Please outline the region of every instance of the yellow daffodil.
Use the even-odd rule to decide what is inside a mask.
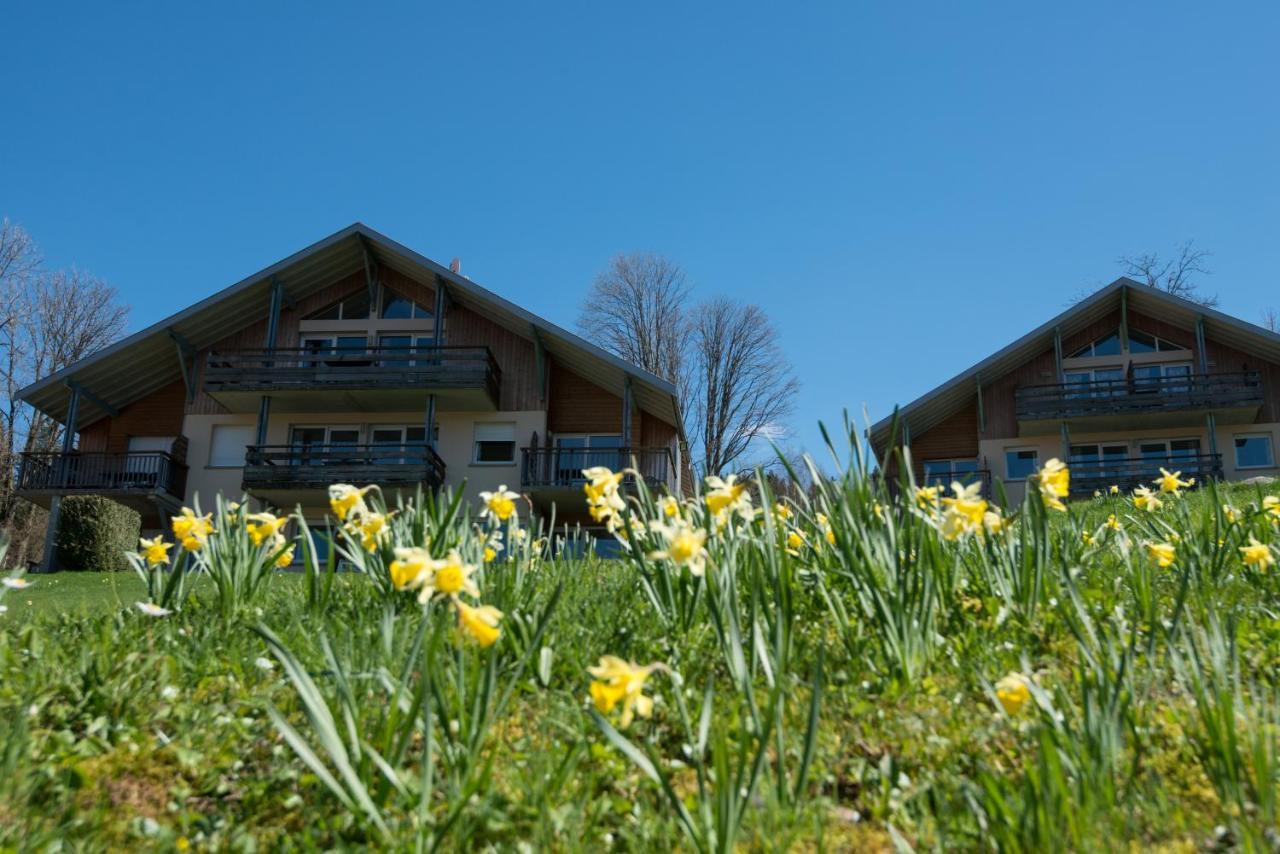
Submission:
[[[880,521],[884,521],[884,507],[878,502],[873,503],[872,511],[875,517]]]
[[[983,527],[987,534],[993,535],[998,534],[1008,528],[1008,520],[1004,518],[998,508],[988,509],[983,515]]]
[[[371,485],[361,488],[348,484],[334,484],[329,487],[330,508],[338,520],[344,522],[354,515],[362,515],[368,511],[364,501],[364,496],[376,487]]]
[[[680,514],[680,502],[673,496],[668,495],[663,497],[657,502],[659,510],[662,516],[669,519],[676,517]]]
[[[289,566],[294,562],[295,549],[295,545],[291,545],[286,549],[276,558],[275,565],[278,568],[284,568]]]
[[[272,538],[288,523],[288,517],[279,517],[267,512],[249,515],[246,520],[246,530],[254,546],[261,546],[263,542]]]
[[[1222,504],[1222,510],[1223,516],[1228,524],[1233,524],[1240,519],[1240,513],[1235,507],[1229,504]]]
[[[800,549],[806,543],[803,537],[798,531],[792,530],[787,534],[787,546],[794,553]]]
[[[504,614],[494,606],[471,606],[460,600],[455,600],[454,604],[458,614],[459,628],[463,635],[477,643],[481,648],[487,648],[497,641],[500,636],[499,622]]]
[[[739,482],[736,474],[724,478],[709,476],[704,480],[708,490],[703,497],[709,511],[718,522],[726,522],[730,515],[736,514],[746,522],[755,517],[748,482]]]
[[[9,589],[20,590],[30,588],[33,583],[24,577],[14,577],[10,576],[0,580],[0,584]]]
[[[622,713],[619,723],[623,730],[630,725],[635,714],[648,719],[652,713],[652,699],[642,693],[647,679],[655,670],[667,668],[662,663],[652,663],[643,667],[614,656],[606,655],[600,658],[598,664],[587,669],[594,679],[590,686],[590,695],[597,710],[603,714],[610,714],[618,704],[622,703]]]
[[[145,560],[148,566],[154,566],[167,563],[168,559],[168,550],[172,548],[174,544],[165,542],[162,535],[151,539],[140,539],[139,553]]]
[[[1067,508],[1061,499],[1067,497],[1069,493],[1069,468],[1057,458],[1052,458],[1045,463],[1036,476],[1040,493],[1047,508],[1065,512]]]
[[[916,487],[914,495],[916,505],[923,509],[931,509],[936,508],[939,500],[939,487],[926,486],[924,487]]]
[[[687,567],[694,576],[704,575],[707,556],[705,545],[708,532],[694,527],[684,520],[678,520],[669,525],[654,524],[653,530],[661,535],[664,541],[663,548],[649,554],[650,559],[667,559],[679,567]]]
[[[1154,512],[1158,510],[1162,503],[1158,496],[1146,487],[1139,487],[1134,491],[1133,500],[1135,508],[1139,510],[1145,510],[1149,512]]]
[[[1252,534],[1249,538],[1249,545],[1238,548],[1246,565],[1256,567],[1260,570],[1265,570],[1276,563],[1275,558],[1269,546],[1259,542]]]
[[[380,544],[385,540],[388,534],[388,526],[387,517],[383,514],[372,512],[368,512],[353,519],[351,524],[354,528],[353,533],[358,533],[363,549],[370,553],[375,552]]]
[[[1090,545],[1094,543],[1094,538],[1092,534],[1087,530],[1082,530],[1082,540],[1085,545]]]
[[[1114,484],[1110,486],[1108,491],[1110,495],[1119,495],[1121,491],[1118,485]]]
[[[485,545],[483,553],[483,563],[492,563],[496,558],[498,553],[493,545]]]
[[[396,589],[403,590],[416,588],[425,582],[432,572],[435,562],[426,549],[414,547],[396,547],[395,552],[395,559],[390,563],[389,570],[392,582]]]
[[[519,497],[519,493],[507,490],[505,484],[499,486],[497,490],[493,492],[483,491],[478,494],[484,505],[481,513],[482,517],[492,516],[501,522],[505,522],[516,513],[516,506],[515,502]]]
[[[1170,543],[1163,543],[1147,542],[1145,546],[1148,556],[1157,563],[1159,567],[1164,568],[1169,566],[1176,560],[1176,550],[1174,545]]]
[[[1095,489],[1093,492],[1093,498],[1097,499],[1102,497],[1102,493],[1101,490]]]
[[[1027,679],[1019,673],[1011,672],[1001,679],[995,686],[997,699],[1006,713],[1011,716],[1017,715],[1032,698]]]
[[[155,604],[151,602],[136,602],[135,605],[144,615],[154,617],[163,617],[172,613],[171,610]]]
[[[1280,518],[1280,497],[1268,495],[1264,497],[1262,506],[1265,512],[1276,518]]]
[[[419,600],[424,604],[435,595],[456,599],[461,593],[466,593],[474,598],[479,598],[480,592],[472,576],[477,570],[476,566],[464,563],[456,550],[451,550],[443,560],[434,561],[431,567],[432,571],[421,586]]]
[[[1115,514],[1109,514],[1105,526],[1109,530],[1118,532],[1122,530],[1122,525],[1118,520]]]
[[[966,487],[958,482],[953,482],[951,486],[955,496],[940,499],[945,509],[939,528],[945,539],[954,540],[963,535],[981,529],[984,523],[988,505],[986,501],[980,497],[981,483],[973,483]]]
[[[794,516],[793,511],[785,504],[781,502],[776,502],[774,508],[774,514],[775,518],[779,523],[784,524]]]
[[[206,514],[198,518],[190,507],[183,507],[180,513],[171,520],[171,527],[176,539],[180,541],[185,550],[194,552],[202,548],[214,530],[211,520],[213,514]]]
[[[1181,479],[1181,471],[1171,473],[1166,469],[1161,466],[1160,471],[1161,475],[1155,482],[1161,493],[1179,495],[1181,489],[1189,487],[1193,485],[1193,481],[1185,481]]]
[[[626,472],[614,472],[603,465],[584,469],[583,474],[587,481],[583,487],[586,497],[590,514],[595,522],[610,522],[610,530],[615,530],[617,515],[627,507],[619,491],[619,486]]]

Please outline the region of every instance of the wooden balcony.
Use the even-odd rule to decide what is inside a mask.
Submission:
[[[595,449],[547,448],[525,447],[521,449],[521,488],[528,491],[535,504],[545,508],[557,503],[563,515],[585,511],[582,486],[587,482],[582,473],[587,468],[603,466],[615,471],[632,468],[640,474],[649,490],[676,492],[676,467],[672,452],[667,448]],[[621,482],[624,488],[635,485],[635,475],[629,475]]]
[[[83,495],[99,495],[111,498],[142,513],[146,524],[151,524],[158,508],[174,510],[181,506],[186,489],[187,466],[172,454],[161,452],[88,453],[73,451],[69,453],[53,452],[26,452],[21,455],[16,491],[19,496],[47,508],[54,496]]]
[[[1129,377],[1124,379],[1025,386],[1016,389],[1015,407],[1021,435],[1055,432],[1063,420],[1071,427],[1094,431],[1202,425],[1206,414],[1212,412],[1220,423],[1251,423],[1264,401],[1264,391],[1259,371],[1243,371],[1182,376],[1150,377]]]
[[[501,370],[488,347],[395,347],[375,346],[358,349],[329,349],[288,348],[210,352],[205,363],[202,389],[232,412],[256,412],[262,395],[271,398],[274,412],[327,412],[345,410],[380,412],[421,410],[428,394],[436,395],[439,410],[495,410],[501,382]]]
[[[1085,462],[1077,461],[1069,463],[1071,496],[1086,497],[1097,491],[1107,493],[1113,484],[1125,492],[1144,485],[1151,488],[1162,467],[1171,472],[1180,472],[1183,480],[1194,479],[1196,487],[1211,479],[1222,478],[1221,454],[1201,454],[1192,456],[1179,456],[1163,458],[1115,458]]]
[[[445,463],[433,449],[424,445],[362,445],[335,446],[257,445],[247,447],[243,479],[243,489],[283,507],[302,502],[314,503],[332,484],[346,483],[362,486],[375,483],[387,493],[398,489],[410,494],[420,486],[425,490],[439,489],[445,480]]]

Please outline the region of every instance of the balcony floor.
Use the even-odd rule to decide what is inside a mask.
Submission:
[[[1084,433],[1099,433],[1184,427],[1205,427],[1207,414],[1212,413],[1219,425],[1230,424],[1249,424],[1256,420],[1260,407],[1255,405],[1237,407],[1124,412],[1090,415],[1079,415],[1058,419],[1018,420],[1018,436],[1034,436],[1056,434],[1061,430],[1060,425],[1065,422],[1069,430]]]
[[[496,411],[496,402],[486,389],[480,388],[449,388],[411,387],[403,388],[329,387],[313,389],[266,387],[255,390],[209,390],[209,396],[234,413],[257,413],[263,395],[271,399],[273,413],[388,412],[424,411],[429,395],[435,394],[437,411]]]

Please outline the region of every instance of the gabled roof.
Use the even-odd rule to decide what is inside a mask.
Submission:
[[[69,384],[78,384],[108,405],[118,409],[182,378],[178,340],[199,351],[266,316],[272,282],[278,281],[289,298],[299,300],[338,279],[364,269],[366,247],[378,263],[416,280],[443,285],[452,302],[469,308],[529,340],[540,339],[547,352],[570,369],[603,388],[621,396],[626,382],[630,379],[636,405],[683,430],[674,385],[607,352],[576,335],[524,309],[372,229],[357,222],[252,275],[21,390],[17,396],[57,420],[64,420],[71,393]],[[77,429],[108,414],[87,396],[81,397]]]
[[[1264,328],[1122,276],[1100,289],[1007,346],[897,410],[899,417],[907,419],[912,434],[918,435],[956,412],[975,396],[979,375],[984,385],[999,378],[1053,346],[1055,327],[1064,338],[1098,320],[1120,306],[1122,290],[1126,290],[1129,309],[1191,330],[1202,316],[1206,337],[1267,360],[1280,363],[1280,336]],[[892,415],[873,424],[867,432],[873,448],[883,449],[888,441],[892,419]]]

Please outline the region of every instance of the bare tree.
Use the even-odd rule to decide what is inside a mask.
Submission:
[[[694,389],[691,417],[691,441],[701,453],[700,466],[706,474],[721,474],[740,462],[756,440],[763,438],[781,438],[785,433],[784,421],[793,409],[793,398],[800,387],[779,347],[776,332],[762,308],[719,297],[699,306],[693,314],[691,339]]]
[[[41,535],[43,511],[17,500],[15,489],[20,452],[56,448],[62,426],[18,400],[17,392],[26,385],[66,367],[110,343],[123,333],[128,310],[119,303],[116,291],[101,280],[77,269],[46,271],[32,239],[23,229],[5,219],[0,225],[0,389],[5,397],[0,404],[0,528],[10,532],[15,542],[11,554],[19,560],[36,545],[28,541]]]
[[[1216,307],[1219,302],[1218,296],[1205,294],[1200,291],[1196,276],[1210,274],[1203,264],[1212,253],[1194,247],[1194,241],[1189,240],[1178,246],[1176,256],[1166,259],[1155,253],[1132,256],[1122,256],[1117,261],[1126,275],[1152,287],[1208,307]]]
[[[1272,332],[1280,334],[1280,314],[1275,307],[1269,307],[1263,310],[1261,319],[1263,327]]]
[[[615,256],[608,269],[597,276],[582,307],[577,325],[589,339],[622,358],[682,388],[685,384],[685,365],[687,349],[687,323],[690,288],[685,273],[677,264],[653,253],[632,253]]]

